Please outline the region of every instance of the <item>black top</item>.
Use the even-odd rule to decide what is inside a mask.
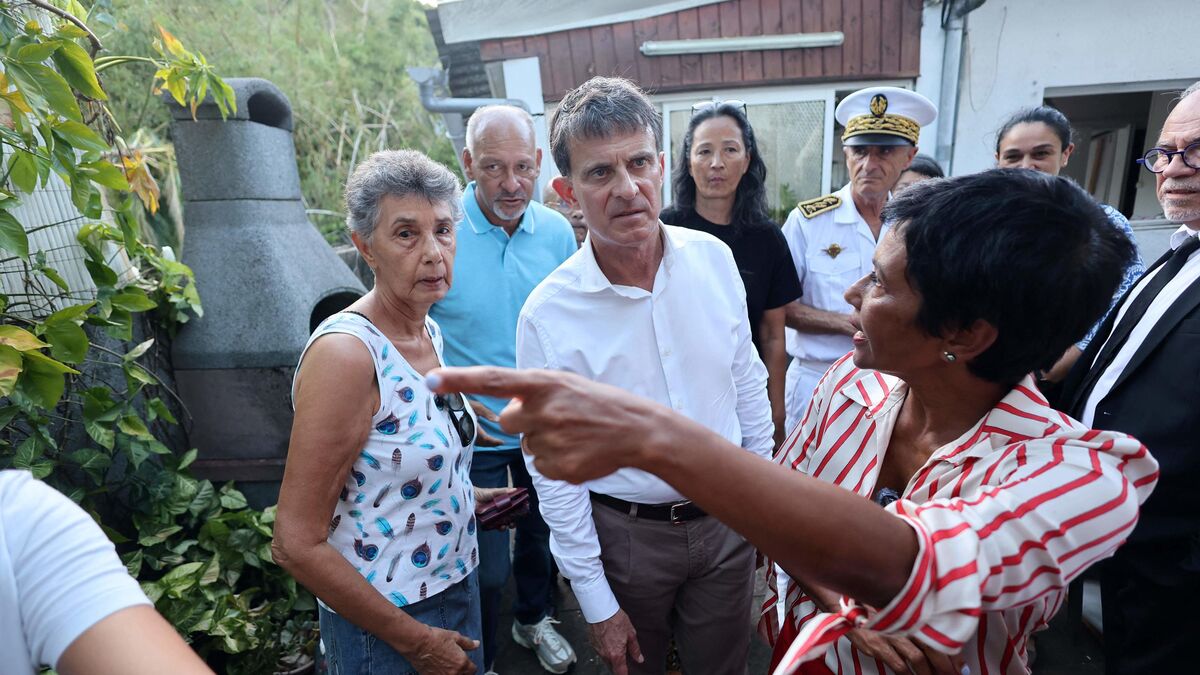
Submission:
[[[760,350],[759,329],[765,311],[783,306],[801,296],[802,289],[787,242],[779,226],[771,221],[757,224],[736,226],[714,224],[690,209],[686,211],[673,206],[662,211],[660,218],[664,223],[701,231],[711,234],[729,246],[742,278],[747,297],[748,317],[754,343]]]

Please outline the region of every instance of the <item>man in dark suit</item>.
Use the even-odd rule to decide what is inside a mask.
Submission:
[[[1171,236],[1171,247],[1130,290],[1065,381],[1059,402],[1062,410],[1094,428],[1125,431],[1143,442],[1160,464],[1161,481],[1141,510],[1140,520],[1126,545],[1102,568],[1101,580],[1107,673],[1112,674],[1200,672],[1196,642],[1200,637],[1200,254],[1200,149],[1200,85],[1199,81],[1187,89],[1166,120],[1154,148],[1147,153],[1141,164],[1157,177],[1157,194],[1166,218],[1183,225]]]

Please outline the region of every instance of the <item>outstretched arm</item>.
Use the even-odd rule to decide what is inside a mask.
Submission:
[[[481,368],[436,370],[431,373],[430,385],[440,391],[468,391],[515,399],[500,417],[506,430],[522,433],[536,469],[546,476],[577,483],[603,476],[628,465],[657,475],[789,569],[806,569],[808,579],[878,607],[885,606],[905,586],[916,560],[918,544],[912,528],[870,502],[848,492],[747,453],[706,428],[663,407],[619,389],[565,373]],[[755,486],[748,490],[730,490],[730,485]]]

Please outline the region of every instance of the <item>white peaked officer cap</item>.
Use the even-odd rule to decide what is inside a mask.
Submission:
[[[938,110],[930,100],[918,93],[897,87],[884,86],[866,88],[850,94],[839,103],[835,111],[835,119],[846,128],[842,136],[843,144],[849,146],[876,145],[916,145],[921,127],[935,121]]]

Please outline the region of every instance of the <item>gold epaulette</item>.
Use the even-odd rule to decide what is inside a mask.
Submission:
[[[803,216],[808,219],[836,208],[840,205],[842,200],[834,194],[830,194],[821,197],[799,202],[797,207]]]

